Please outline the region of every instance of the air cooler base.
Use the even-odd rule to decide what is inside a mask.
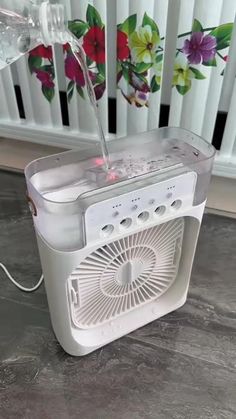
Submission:
[[[80,307],[83,302],[76,291],[76,284],[73,290],[71,286],[76,271],[83,261],[96,250],[96,245],[87,246],[80,250],[65,252],[55,250],[36,232],[43,271],[48,301],[52,323],[55,334],[63,349],[68,353],[75,356],[85,355],[167,314],[181,307],[186,301],[193,260],[203,213],[204,212],[205,202],[197,206],[192,206],[187,209],[180,209],[174,220],[184,219],[184,228],[177,270],[175,276],[167,289],[155,298],[151,298],[147,301],[127,311],[117,315],[109,320],[92,324],[85,320],[87,315],[83,314],[83,324],[75,322],[81,312]],[[153,228],[172,221],[173,217],[163,215],[159,221],[148,225],[147,228]],[[132,231],[133,235],[144,229],[137,226],[137,231]],[[109,244],[109,240],[105,240],[104,245]],[[127,240],[129,235],[127,232]]]

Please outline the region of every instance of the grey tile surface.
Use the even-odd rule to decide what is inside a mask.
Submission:
[[[22,293],[13,286],[0,270],[0,419],[11,419],[65,419],[69,418],[90,419],[162,419],[181,418],[194,419],[223,418],[232,419],[236,417],[236,221],[206,214],[202,226],[187,303],[180,309],[83,358],[75,358],[65,354],[55,339],[51,328],[44,287],[32,294]],[[7,265],[14,276],[25,286],[32,286],[39,277],[41,272],[31,219],[25,200],[25,184],[22,176],[0,172],[0,260]]]

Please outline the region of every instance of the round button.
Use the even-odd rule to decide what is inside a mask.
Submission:
[[[145,211],[141,212],[138,216],[138,221],[142,223],[148,220],[149,218],[149,212]]]
[[[120,223],[120,225],[123,229],[127,229],[131,226],[132,222],[132,219],[130,218],[125,218],[127,219],[123,219]]]
[[[116,210],[113,214],[113,217],[117,217],[119,214],[118,210],[117,212]]]
[[[102,228],[102,235],[105,237],[109,237],[107,236],[111,235],[114,230],[114,226],[110,224],[106,225]]]
[[[173,201],[171,205],[171,207],[175,209],[179,209],[182,205],[182,201],[179,199],[174,201]]]
[[[173,194],[170,192],[169,193],[168,192],[166,196],[169,200],[171,198]]]
[[[153,205],[155,203],[155,199],[150,199],[149,201],[149,205]]]
[[[132,211],[134,211],[138,209],[138,205],[133,205],[135,206],[132,206],[131,210],[132,208]]]

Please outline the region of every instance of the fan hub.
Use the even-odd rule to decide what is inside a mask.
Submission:
[[[138,276],[142,274],[144,269],[144,266],[142,261],[138,259],[134,259],[134,260],[127,261],[127,262],[120,266],[116,273],[115,278],[116,282],[121,286],[124,286],[130,284],[138,278]]]

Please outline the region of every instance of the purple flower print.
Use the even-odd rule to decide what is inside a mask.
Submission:
[[[68,54],[66,59],[65,62],[65,73],[68,78],[73,81],[77,83],[76,84],[82,87],[86,86],[85,85],[85,81],[82,69],[81,67],[74,56],[70,54]]]
[[[207,62],[211,60],[215,57],[216,51],[216,37],[209,35],[205,35],[201,32],[194,32],[191,36],[190,40],[185,40],[184,45],[182,51],[187,57],[189,63],[194,64],[199,64],[203,62]]]
[[[48,88],[53,88],[55,86],[53,80],[52,74],[42,70],[38,69],[35,70],[36,76],[40,81],[41,81],[42,85]]]
[[[140,79],[134,72],[130,72],[129,76],[130,78],[129,82],[132,87],[136,90],[138,90],[142,92],[146,93],[150,91],[150,87],[146,81],[144,80],[146,79]]]
[[[95,94],[96,98],[96,100],[98,100],[103,96],[106,86],[105,80],[104,82],[100,84],[95,86],[94,89]]]

